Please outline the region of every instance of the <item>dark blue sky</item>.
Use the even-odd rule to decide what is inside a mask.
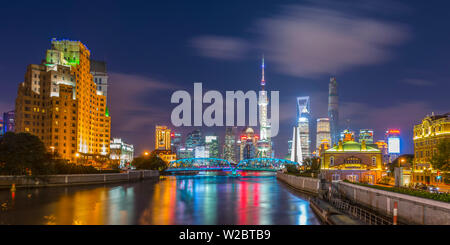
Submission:
[[[329,75],[337,76],[342,127],[349,118],[351,129],[374,128],[376,139],[382,139],[387,128],[396,127],[402,131],[403,152],[412,153],[412,127],[427,114],[450,112],[449,76],[450,34],[448,30],[450,19],[447,11],[450,4],[443,1],[207,1],[170,1],[138,2],[130,1],[32,1],[28,3],[8,1],[3,3],[0,9],[0,54],[0,111],[13,110],[18,83],[22,82],[27,63],[41,63],[52,37],[80,40],[91,50],[93,59],[106,60],[110,76],[109,99],[112,118],[112,137],[120,137],[137,146],[137,152],[154,147],[153,133],[155,124],[170,124],[170,111],[176,105],[170,104],[170,96],[175,90],[182,89],[192,91],[194,82],[203,82],[204,90],[257,90],[260,78],[260,58],[264,52],[266,59],[266,71],[267,89],[280,91],[281,117],[280,135],[274,138],[277,156],[284,156],[296,114],[295,97],[310,95],[313,117],[327,117],[327,95]],[[222,137],[225,128],[204,128],[205,132],[215,132]],[[180,128],[181,132],[186,133],[194,128]]]

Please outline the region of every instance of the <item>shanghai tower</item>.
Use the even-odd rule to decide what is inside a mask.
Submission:
[[[328,116],[330,121],[331,145],[338,144],[339,138],[339,122],[338,103],[338,99],[337,84],[335,76],[330,78],[329,88],[328,109]]]

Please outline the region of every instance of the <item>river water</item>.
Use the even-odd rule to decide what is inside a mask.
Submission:
[[[231,177],[209,172],[193,176],[161,176],[159,180],[146,180],[137,182],[99,185],[18,189],[14,193],[7,190],[0,190],[0,224],[65,224],[90,224],[94,225],[111,224],[170,225],[202,225],[227,224],[250,225],[256,224],[269,225],[315,225],[320,223],[310,208],[307,195],[296,192],[277,180],[273,173],[253,172],[243,172],[241,177]]]

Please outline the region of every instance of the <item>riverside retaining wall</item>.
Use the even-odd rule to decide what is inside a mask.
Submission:
[[[291,175],[280,172],[277,172],[277,178],[282,181],[295,188],[300,190],[316,194],[320,193],[319,192],[320,184],[320,180],[315,178],[304,177]]]
[[[14,184],[18,187],[34,187],[57,186],[69,185],[88,184],[107,183],[128,181],[132,181],[144,179],[153,178],[159,177],[159,171],[155,170],[141,170],[139,171],[129,171],[125,173],[97,174],[82,174],[60,175],[34,176],[0,176],[0,188],[11,188],[12,184]]]
[[[404,194],[381,190],[376,189],[343,182],[338,182],[338,188],[339,192],[349,199],[355,202],[387,216],[392,216],[394,204],[395,200],[398,204],[398,221],[401,223],[410,224],[433,225],[450,225],[450,203],[443,202],[430,199],[412,196]]]

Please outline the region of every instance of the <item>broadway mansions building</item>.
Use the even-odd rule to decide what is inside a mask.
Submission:
[[[45,59],[40,65],[32,64],[28,65],[24,80],[19,86],[16,101],[16,132],[27,132],[37,136],[42,140],[49,151],[53,152],[62,158],[74,162],[83,163],[94,162],[99,159],[106,159],[110,149],[110,119],[106,102],[106,96],[97,90],[97,86],[90,71],[90,51],[81,41],[61,40],[52,39],[51,48],[47,50]]]

